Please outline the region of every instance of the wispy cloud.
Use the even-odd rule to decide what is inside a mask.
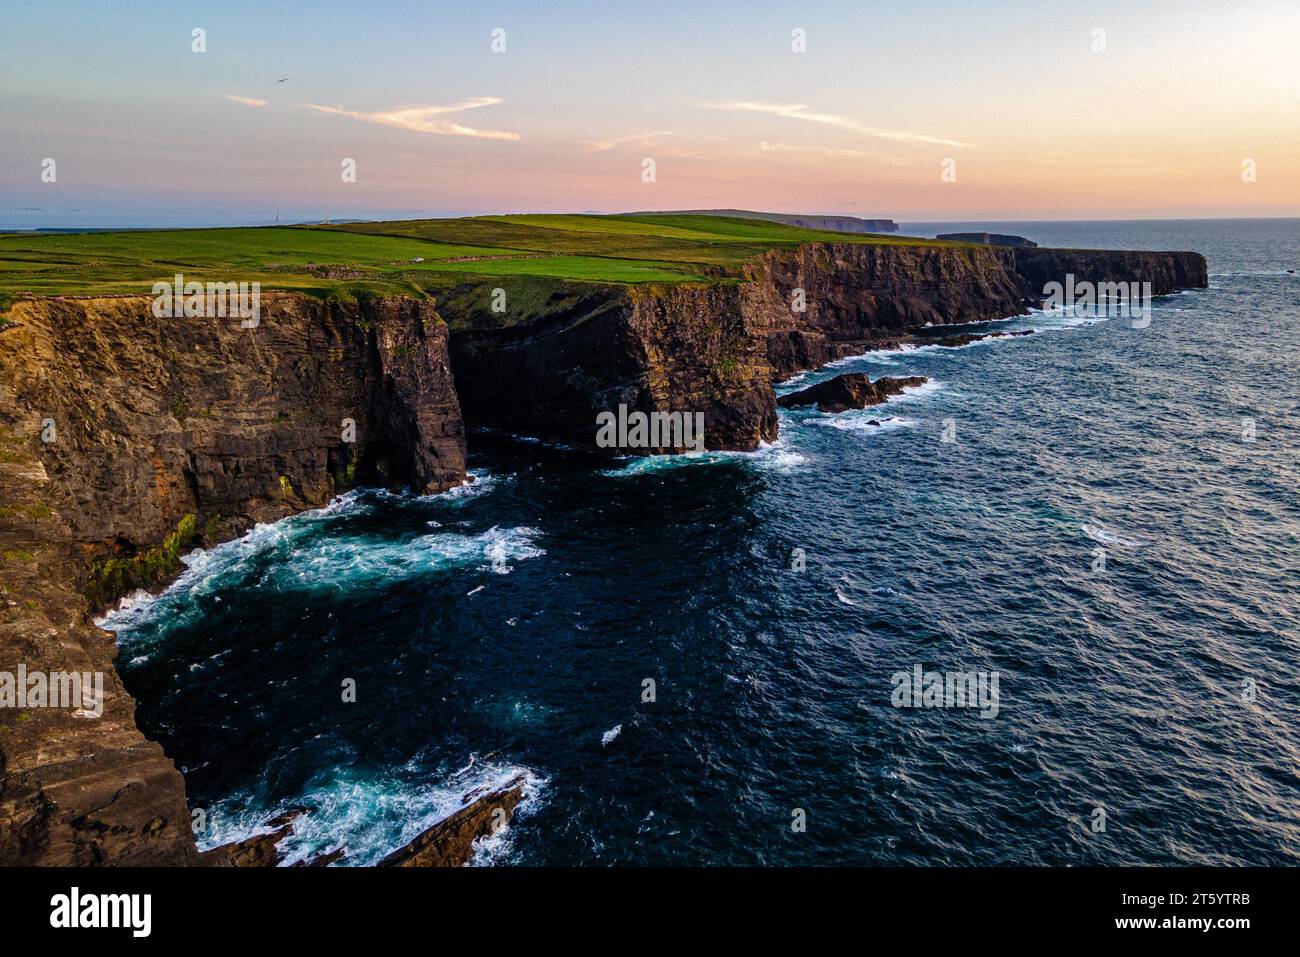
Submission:
[[[244,97],[232,94],[223,94],[225,99],[251,107],[263,107],[267,106],[267,101],[260,99]]]
[[[438,120],[433,118],[501,103],[503,99],[495,97],[475,97],[447,105],[417,105],[403,106],[389,111],[371,112],[350,111],[342,108],[311,104],[303,104],[308,108],[320,112],[427,134],[472,137],[490,139],[517,141],[521,139],[519,134],[505,131],[476,129],[450,120]]]
[[[625,145],[635,145],[654,152],[655,156],[668,156],[678,158],[704,158],[709,156],[704,150],[686,145],[675,145],[658,142],[661,138],[677,135],[671,129],[644,133],[640,133],[600,140],[579,140],[590,152],[606,152]],[[703,137],[710,140],[721,140],[726,138],[720,137]],[[688,139],[697,139],[697,137],[688,137]]]
[[[779,104],[751,101],[700,102],[701,107],[709,109],[764,113],[781,117],[834,126],[874,137],[897,142],[909,142],[948,146],[956,148],[973,148],[971,144],[951,139],[903,130],[897,130],[874,127],[840,115],[817,112],[802,104]]]
[[[849,148],[836,148],[762,141],[759,145],[761,150],[767,152],[791,152],[812,154],[826,156],[843,156],[866,157],[877,155],[868,151]]]
[[[602,140],[584,140],[580,142],[593,152],[602,152],[611,150],[621,145],[632,143],[649,143],[658,137],[674,135],[672,130],[662,130],[646,133],[632,134],[620,137]]]

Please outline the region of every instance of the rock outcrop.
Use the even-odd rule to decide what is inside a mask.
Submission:
[[[937,337],[915,336],[911,341],[917,345],[934,345],[949,348],[956,348],[987,339],[1021,337],[1033,334],[1033,330],[1019,330],[1010,332],[997,331],[989,333],[963,333],[946,336]]]
[[[213,848],[200,854],[201,863],[208,866],[223,867],[277,867],[284,861],[285,853],[278,845],[294,833],[295,822],[311,810],[307,808],[295,808],[265,823],[271,830],[256,834],[242,840]],[[346,850],[340,846],[307,859],[296,861],[292,867],[324,867],[346,857]]]
[[[326,503],[336,492],[363,482],[437,491],[464,480],[464,431],[448,359],[446,328],[431,304],[403,298],[331,304],[293,294],[263,295],[259,326],[246,330],[237,319],[154,318],[149,297],[35,300],[15,304],[0,337],[0,671],[101,673],[105,698],[102,717],[86,717],[69,708],[0,709],[0,862],[9,864],[198,863],[181,776],[158,744],[145,739],[134,723],[134,705],[112,666],[116,643],[90,621],[87,593],[101,603],[132,587],[158,585],[174,572],[181,549],[197,541],[228,539],[250,525]]]
[[[929,380],[923,376],[897,377],[881,377],[873,383],[865,373],[852,373],[841,375],[796,392],[787,394],[778,399],[778,406],[789,408],[816,405],[821,412],[838,413],[884,403],[889,396],[901,394],[904,389],[922,385]]]
[[[475,841],[493,834],[510,820],[524,795],[525,781],[521,775],[503,787],[472,798],[464,807],[424,831],[411,841],[379,862],[379,867],[455,867],[464,865],[472,858]]]
[[[511,820],[516,809],[525,796],[526,778],[522,773],[500,788],[476,790],[464,797],[464,806],[428,828],[380,861],[379,867],[461,867],[472,859],[476,842],[495,833]],[[294,832],[295,822],[311,809],[295,808],[263,824],[267,830],[234,843],[218,846],[199,855],[201,864],[220,867],[277,867],[283,862],[286,853],[278,846]],[[341,846],[295,863],[293,867],[324,867],[345,858],[348,850]]]

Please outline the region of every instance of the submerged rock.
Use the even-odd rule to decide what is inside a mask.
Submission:
[[[284,852],[278,846],[283,840],[292,835],[295,821],[311,810],[304,807],[294,807],[266,822],[264,826],[274,828],[271,832],[255,835],[240,841],[216,847],[199,855],[203,864],[220,867],[277,867],[283,862]],[[345,848],[339,847],[311,858],[295,862],[292,867],[323,867],[335,862],[346,856]]]
[[[323,867],[333,863],[345,857],[346,853],[345,849],[341,847],[309,859],[296,862],[291,867]]]
[[[218,846],[201,854],[202,861],[210,866],[257,867],[277,867],[283,858],[283,852],[276,846],[293,833],[295,821],[309,810],[305,807],[294,807],[266,822],[264,826],[275,829],[267,833],[258,834],[233,843]]]
[[[493,833],[509,821],[524,795],[524,778],[521,774],[502,788],[484,794],[451,815],[422,832],[409,843],[390,854],[378,863],[379,867],[458,867],[468,862],[472,856],[474,842]]]
[[[954,348],[966,345],[989,338],[1000,338],[1032,335],[1034,330],[1018,330],[1020,331],[981,333],[964,333],[930,339],[918,339],[918,344],[935,345],[948,348]]]
[[[208,861],[216,866],[255,867],[276,867],[284,856],[277,846],[284,839],[292,834],[293,828],[292,824],[287,824],[274,831],[258,835],[227,845],[223,845],[202,854]]]
[[[883,403],[891,395],[901,394],[904,389],[921,385],[928,381],[925,376],[895,377],[882,377],[873,382],[864,373],[852,373],[842,375],[791,394],[778,398],[778,406],[789,408],[816,404],[821,412],[836,413]]]

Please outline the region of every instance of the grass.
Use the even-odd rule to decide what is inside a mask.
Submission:
[[[787,248],[810,242],[909,244],[933,242],[902,237],[824,232],[760,220],[686,214],[646,214],[607,216],[557,214],[483,217],[310,226],[0,235],[0,310],[11,297],[27,293],[40,295],[150,293],[153,284],[183,274],[187,281],[259,281],[264,289],[300,291],[319,296],[399,293],[418,296],[472,282],[525,278],[619,284],[726,281],[739,275],[744,262],[774,248]]]
[[[166,537],[161,545],[130,555],[105,557],[93,563],[89,572],[86,585],[86,595],[96,607],[104,607],[121,596],[137,588],[155,588],[176,571],[180,563],[180,549],[197,537],[196,516],[188,512],[180,520],[175,530]]]

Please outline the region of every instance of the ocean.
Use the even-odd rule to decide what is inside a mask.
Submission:
[[[866,354],[799,377],[782,392],[844,372],[928,376],[929,383],[881,406],[835,416],[781,409],[779,442],[758,452],[615,461],[495,435],[470,436],[472,485],[426,498],[365,490],[189,557],[184,575],[161,596],[132,598],[103,623],[119,632],[119,669],[139,704],[138,721],[184,771],[191,807],[205,810],[204,848],[250,835],[286,808],[309,808],[286,845],[289,863],[343,845],[346,865],[371,864],[455,808],[471,788],[528,774],[528,796],[514,822],[480,847],[476,863],[491,865],[1234,865],[1300,863],[1300,433],[1300,224],[1300,220],[913,224],[913,234],[988,228],[1054,246],[1198,250],[1209,259],[1210,287],[1156,299],[1149,327],[1095,314],[1036,313],[969,329],[1037,330],[1034,335]],[[996,707],[896,707],[917,670],[996,679]]]

